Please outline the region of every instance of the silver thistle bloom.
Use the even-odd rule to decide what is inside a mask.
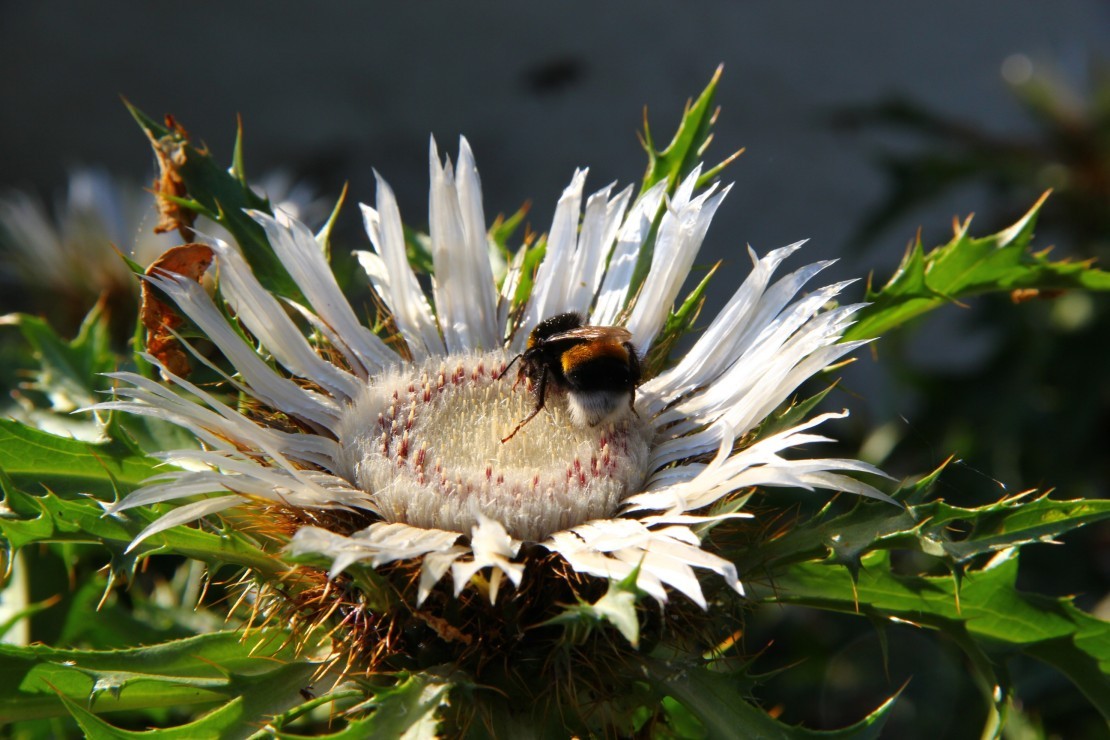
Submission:
[[[0,197],[0,245],[7,258],[0,266],[0,279],[31,288],[45,305],[54,305],[61,299],[71,301],[82,313],[102,295],[134,294],[136,282],[131,268],[120,253],[145,268],[176,243],[173,235],[156,233],[157,215],[154,196],[98,168],[78,168],[69,173],[66,196],[58,202],[52,215],[44,202],[24,192],[12,192]],[[327,210],[308,185],[295,181],[288,173],[277,171],[261,176],[256,194],[271,199],[275,207],[304,221],[319,221]],[[212,240],[231,237],[218,223],[202,218],[197,225],[197,231]]]
[[[25,193],[13,192],[0,199],[0,239],[8,256],[7,270],[17,273],[11,277],[46,294],[79,298],[82,309],[93,302],[104,292],[132,292],[135,278],[126,263],[113,250],[113,245],[141,264],[149,264],[173,244],[170,237],[153,233],[155,216],[153,195],[141,191],[137,193],[101,169],[77,169],[69,173],[66,197],[59,202],[52,217],[41,201]]]
[[[276,370],[237,331],[198,283],[170,273],[150,278],[226,356],[237,372],[226,381],[267,410],[294,420],[299,431],[244,416],[186,379],[167,374],[175,390],[133,373],[117,372],[116,399],[96,406],[158,417],[193,430],[204,449],[163,452],[159,457],[184,469],[163,474],[108,508],[108,513],[203,494],[216,494],[177,507],[152,524],[135,540],[254,500],[305,510],[345,509],[365,514],[368,526],[349,535],[304,525],[291,538],[293,554],[318,553],[332,559],[332,577],[359,561],[377,567],[396,561],[419,561],[418,603],[449,573],[457,596],[479,571],[487,574],[491,601],[506,579],[519,586],[524,573],[521,545],[536,542],[580,574],[620,580],[638,568],[637,586],[663,604],[673,588],[704,608],[708,606],[695,570],[710,570],[743,594],[734,564],[703,547],[699,526],[744,515],[735,493],[754,487],[788,486],[887,497],[849,474],[883,474],[861,461],[831,458],[788,459],[783,453],[801,445],[829,440],[810,431],[838,414],[824,414],[748,443],[750,434],[807,379],[861,344],[838,341],[860,305],[825,308],[847,283],[833,284],[796,299],[799,290],[829,263],[811,264],[772,282],[773,273],[800,243],[753,258],[752,272],[682,360],[652,376],[635,391],[635,412],[594,427],[574,425],[564,399],[550,394],[546,409],[504,444],[501,440],[535,405],[525,385],[502,375],[538,321],[563,312],[579,312],[591,325],[624,327],[645,354],[659,336],[727,187],[698,190],[699,166],[667,198],[661,182],[633,200],[631,187],[614,194],[612,185],[585,198],[586,170],[577,171],[560,199],[529,299],[519,312],[510,310],[523,272],[520,254],[499,285],[494,281],[477,169],[465,138],[455,167],[431,149],[430,240],[434,269],[428,297],[408,264],[399,208],[390,187],[379,178],[376,207],[361,207],[373,250],[358,255],[374,289],[389,310],[396,335],[389,343],[362,324],[342,294],[314,236],[303,224],[283,214],[252,213],[304,297],[304,303],[281,302],[261,285],[235,246],[215,242],[222,294],[240,323],[282,370]],[[289,314],[288,306],[325,340],[336,361],[327,359]],[[651,238],[651,264],[641,285],[632,285],[637,258]]]

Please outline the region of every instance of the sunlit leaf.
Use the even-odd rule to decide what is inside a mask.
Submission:
[[[1066,600],[1019,592],[1015,586],[1017,571],[1016,549],[999,552],[986,566],[967,572],[961,580],[953,576],[910,576],[895,574],[891,568],[889,551],[875,551],[864,556],[858,571],[834,562],[803,562],[776,569],[771,582],[748,582],[749,593],[757,599],[899,620],[956,634],[965,631],[978,642],[1023,651],[1049,662],[1066,674],[1108,719],[1110,713],[1110,624],[1088,615]]]
[[[138,454],[123,444],[92,444],[46,433],[12,420],[0,419],[0,468],[16,485],[31,491],[53,490],[68,498],[89,494],[106,501],[112,501],[116,494],[126,492],[157,472],[158,461]]]
[[[66,710],[57,696],[62,695],[100,714],[117,710],[222,703],[242,696],[252,720],[257,720],[267,708],[289,701],[291,694],[299,694],[319,665],[312,661],[298,658],[284,631],[270,630],[258,633],[222,632],[125,650],[102,651],[57,649],[39,645],[26,647],[0,645],[0,720],[10,721],[62,715]]]
[[[889,699],[867,716],[855,724],[839,730],[818,731],[779,722],[751,701],[747,693],[751,680],[721,671],[715,671],[705,666],[649,661],[645,663],[648,679],[662,691],[676,698],[702,722],[708,738],[724,738],[743,737],[791,740],[795,738],[846,738],[861,739],[878,737],[896,698]]]
[[[270,247],[263,230],[244,210],[249,209],[271,212],[270,204],[251,190],[237,175],[242,169],[242,136],[237,139],[234,172],[217,164],[206,149],[195,147],[182,129],[163,125],[127,103],[128,110],[153,142],[168,141],[180,148],[181,161],[174,166],[190,197],[197,205],[195,209],[215,219],[234,236],[254,273],[267,288],[278,295],[295,298],[300,296],[299,290]],[[190,201],[184,201],[182,207],[191,207]]]
[[[1064,260],[1050,261],[1046,251],[1032,253],[1028,249],[1038,214],[1047,196],[1047,192],[1018,222],[1004,231],[983,238],[972,238],[968,233],[970,221],[959,224],[951,241],[926,253],[919,240],[910,248],[896,272],[882,288],[868,293],[869,305],[859,312],[857,322],[843,335],[846,341],[878,337],[895,327],[927,312],[972,296],[993,292],[1010,292],[1020,289],[1052,290],[1079,289],[1105,291],[1110,289],[1110,273],[1093,268],[1089,262]]]

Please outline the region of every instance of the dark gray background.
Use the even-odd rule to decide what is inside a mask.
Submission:
[[[444,149],[454,151],[457,134],[467,134],[475,148],[491,215],[532,197],[536,225],[545,226],[559,191],[576,165],[590,165],[592,186],[639,176],[643,161],[634,136],[645,104],[660,135],[671,130],[685,98],[701,89],[718,63],[726,63],[718,101],[724,106],[714,151],[720,155],[744,145],[749,150],[728,174],[737,183],[711,232],[710,246],[720,254],[748,241],[762,250],[812,236],[818,250],[837,250],[862,211],[879,197],[883,182],[868,160],[866,142],[829,132],[821,118],[828,108],[898,94],[914,97],[935,110],[1005,131],[1027,125],[1000,75],[1001,62],[1014,52],[1079,75],[1091,55],[1110,52],[1110,6],[1097,0],[990,3],[944,0],[929,3],[847,2],[474,2],[358,3],[250,2],[134,3],[7,0],[0,5],[0,185],[40,188],[59,185],[71,164],[106,164],[111,170],[144,177],[152,165],[143,141],[118,101],[121,93],[152,115],[171,112],[218,153],[229,157],[236,112],[246,121],[248,163],[256,173],[280,164],[321,180],[325,187],[349,178],[356,199],[373,198],[371,167],[375,167],[398,188],[408,219],[421,222],[426,215],[427,136],[434,132]],[[945,227],[950,210],[975,210],[974,199],[962,199],[935,214]],[[915,223],[890,238],[889,249],[899,252]]]
[[[154,167],[145,141],[118,100],[122,93],[152,116],[170,112],[224,160],[230,157],[237,112],[245,122],[248,169],[256,175],[280,166],[311,180],[330,197],[349,179],[354,200],[373,201],[372,168],[377,168],[397,189],[406,221],[422,226],[426,219],[428,135],[434,132],[443,150],[454,153],[459,133],[469,136],[483,177],[489,217],[532,199],[531,223],[545,231],[557,197],[576,165],[591,166],[590,186],[632,181],[642,173],[644,159],[635,138],[645,104],[660,138],[671,133],[685,99],[701,90],[720,61],[726,64],[718,98],[723,110],[712,155],[720,158],[742,146],[748,151],[725,175],[736,183],[709,233],[704,259],[727,259],[710,305],[719,304],[748,270],[742,247],[749,242],[761,252],[808,236],[813,241],[800,259],[845,256],[834,278],[888,272],[920,224],[928,241],[946,237],[951,216],[981,209],[982,192],[958,192],[899,222],[871,244],[849,250],[848,238],[882,195],[885,181],[871,159],[879,145],[899,145],[897,137],[851,135],[830,129],[826,116],[838,106],[876,102],[891,94],[911,98],[938,112],[1004,133],[1031,126],[999,73],[1006,57],[1022,54],[1081,88],[1087,63],[1110,56],[1110,5],[1094,0],[993,3],[941,0],[929,3],[829,2],[472,2],[357,3],[247,2],[138,3],[7,0],[0,4],[0,189],[19,187],[50,193],[63,185],[67,167],[97,164],[144,181]],[[361,246],[356,210],[349,208],[345,232]],[[974,350],[957,344],[947,355],[957,360]]]

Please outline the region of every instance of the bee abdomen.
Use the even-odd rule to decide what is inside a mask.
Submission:
[[[629,353],[624,345],[613,342],[592,342],[579,345],[565,351],[561,357],[561,367],[571,386],[588,390],[608,390],[627,389],[634,381],[630,374]]]
[[[630,390],[592,390],[590,391],[573,391],[567,395],[568,407],[571,417],[572,423],[580,427],[593,426],[622,417],[630,412]]]

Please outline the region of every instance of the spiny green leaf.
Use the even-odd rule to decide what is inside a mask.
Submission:
[[[278,629],[248,633],[221,632],[126,650],[101,651],[61,649],[38,645],[23,647],[0,645],[0,722],[60,715],[64,710],[57,697],[61,694],[98,712],[226,701],[243,695],[248,705],[272,701],[278,687],[301,689],[319,665],[309,660],[298,660],[287,633]]]
[[[159,739],[164,738],[189,740],[202,737],[219,738],[234,722],[241,710],[242,698],[234,699],[223,706],[219,707],[204,715],[201,719],[179,726],[140,731],[125,730],[112,725],[64,694],[59,693],[58,698],[66,710],[76,723],[85,737],[91,740],[129,740],[133,738],[150,737],[156,733]]]
[[[722,64],[717,69],[707,86],[694,102],[688,102],[674,136],[665,149],[657,150],[645,115],[642,143],[648,156],[648,164],[642,183],[640,195],[644,194],[655,184],[665,180],[668,194],[673,194],[679,182],[701,162],[713,136],[711,129],[715,122],[718,110],[713,105],[717,86],[724,68]],[[653,223],[643,247],[639,251],[627,295],[635,296],[647,275],[652,262],[654,241],[666,206],[661,204],[657,213],[653,215]],[[737,152],[702,174],[697,183],[699,187],[711,181],[732,161],[741,153]]]
[[[273,716],[267,723],[267,728],[253,736],[257,738],[269,738],[277,735],[283,738],[293,738],[298,736],[284,731],[285,727],[324,706],[331,704],[330,716],[337,719],[345,714],[346,710],[342,708],[367,697],[364,688],[351,683],[343,683],[337,688],[322,695],[309,698],[299,705],[287,711]],[[326,735],[315,734],[311,737],[320,738],[326,737],[331,738],[342,737],[352,728],[348,727],[339,732]],[[315,693],[310,690],[306,694]],[[363,735],[354,735],[355,738]]]
[[[1015,495],[982,507],[965,508],[948,505],[942,501],[915,507],[915,512],[926,517],[922,529],[941,544],[946,554],[959,562],[964,562],[975,556],[1010,547],[1040,542],[1051,542],[1056,537],[1085,525],[1110,519],[1110,499],[1089,499],[1060,501],[1048,499],[1048,493],[1040,494],[1031,491]],[[957,540],[950,533],[956,523],[970,524],[971,530]]]
[[[643,144],[648,156],[648,163],[640,191],[641,195],[662,180],[668,181],[668,192],[672,192],[677,183],[700,162],[713,136],[711,129],[716,120],[717,110],[713,105],[718,83],[723,72],[723,64],[715,71],[709,83],[696,100],[687,104],[677,130],[666,148],[657,151],[645,114],[643,137]],[[706,173],[711,178],[729,159],[714,168],[713,174]]]
[[[16,485],[29,490],[54,489],[69,497],[90,494],[102,500],[112,500],[116,494],[126,492],[157,472],[158,461],[138,454],[120,443],[96,445],[49,434],[12,420],[0,419],[0,469],[9,476]]]
[[[543,623],[547,625],[563,625],[567,630],[573,643],[581,643],[590,632],[599,624],[608,623],[615,627],[635,649],[639,643],[639,616],[636,610],[636,603],[642,592],[635,586],[639,573],[638,565],[630,574],[620,581],[610,580],[606,594],[592,604],[584,602],[567,607],[558,615]]]
[[[943,559],[954,567],[976,557],[1009,548],[1047,541],[1083,526],[1110,519],[1110,501],[1093,499],[1053,501],[1047,494],[1022,493],[983,506],[968,508],[952,506],[939,499],[918,504],[943,471],[943,466],[932,474],[894,494],[896,499],[908,502],[904,510],[860,500],[850,512],[831,518],[821,515],[792,529],[788,534],[735,555],[734,559],[741,574],[771,571],[790,563],[831,558],[836,562],[854,568],[865,553],[878,549],[909,549]]]
[[[441,709],[446,706],[449,694],[454,685],[452,681],[429,673],[417,673],[410,675],[395,686],[379,691],[366,703],[350,710],[352,716],[362,709],[373,709],[372,713],[362,719],[352,720],[342,732],[324,737],[330,738],[401,737],[416,739],[439,737],[437,729],[441,720]]]
[[[230,173],[244,188],[249,188],[246,172],[244,156],[244,132],[241,114],[236,117],[236,136],[233,149],[232,162]]]
[[[343,187],[329,216],[325,223],[316,234],[316,240],[325,256],[325,259],[330,260],[331,254],[331,236],[338,219],[340,213],[348,195],[348,184],[344,183]]]
[[[532,293],[536,271],[546,252],[546,236],[540,236],[532,246],[525,242],[514,257],[513,262],[514,266],[518,261],[520,266],[520,276],[512,300],[511,311],[517,311],[528,301]]]
[[[275,663],[270,670],[260,675],[238,676],[210,680],[211,687],[225,703],[198,719],[178,726],[141,731],[128,731],[113,726],[61,693],[59,698],[87,736],[110,738],[148,738],[247,737],[260,725],[266,723],[274,713],[304,702],[302,690],[310,684],[316,665],[309,662]],[[169,692],[181,685],[175,678],[164,681]],[[161,679],[139,677],[140,680],[164,683]],[[154,707],[174,706],[168,703],[156,703]],[[190,679],[191,684],[199,679]],[[109,707],[106,712],[117,708]],[[115,697],[118,702],[123,697]]]
[[[146,131],[152,142],[168,141],[180,147],[184,154],[184,161],[177,168],[190,196],[199,204],[199,210],[214,215],[216,220],[234,236],[253,271],[263,285],[272,292],[285,297],[300,298],[300,291],[271,248],[262,229],[244,210],[251,209],[272,213],[269,202],[255,194],[241,178],[243,173],[241,127],[236,146],[236,159],[231,172],[216,163],[205,148],[195,148],[181,129],[172,129],[156,121],[125,101],[125,105],[141,128]],[[188,208],[190,202],[177,198],[176,202]]]
[[[798,738],[877,738],[897,697],[892,697],[866,717],[850,727],[829,731],[816,731],[779,722],[749,700],[747,695],[748,681],[733,675],[698,665],[657,661],[645,661],[647,677],[658,690],[676,698],[701,721],[709,738],[780,738],[787,740]]]
[[[197,559],[216,569],[224,565],[247,567],[264,577],[276,577],[289,567],[263,551],[239,531],[215,533],[187,526],[174,527],[150,536],[128,553],[127,548],[144,528],[169,510],[168,506],[142,507],[114,516],[105,516],[102,508],[95,500],[84,498],[66,500],[51,492],[34,496],[6,484],[5,489],[5,516],[0,517],[0,537],[8,547],[15,549],[37,542],[62,542],[97,543],[105,547],[112,558],[112,570],[121,577],[128,577],[142,558],[155,553],[170,553]]]
[[[508,245],[509,240],[523,222],[531,207],[530,202],[526,202],[515,212],[507,218],[499,215],[489,229],[489,238],[502,252],[507,260],[511,255],[511,251]]]
[[[32,349],[39,364],[31,389],[46,394],[52,409],[67,413],[96,401],[95,391],[105,384],[101,374],[115,370],[117,359],[110,349],[110,333],[102,304],[97,304],[86,316],[76,337],[68,341],[59,336],[47,322],[40,318],[24,314],[11,314],[0,318],[0,325],[16,326]]]
[[[992,292],[1009,292],[1019,289],[1051,290],[1080,289],[1103,291],[1110,290],[1110,273],[1091,267],[1090,262],[1049,261],[1046,251],[1033,253],[1027,250],[1039,211],[1047,196],[1047,192],[1016,224],[1001,232],[980,239],[968,236],[969,221],[959,224],[952,241],[925,253],[919,241],[911,247],[897,271],[880,290],[868,294],[869,305],[860,311],[857,322],[843,335],[846,341],[877,337],[892,328],[943,305],[971,296]]]
[[[796,426],[811,417],[811,412],[822,402],[835,385],[833,384],[808,399],[792,403],[784,409],[777,411],[765,419],[754,432],[754,439],[763,439]]]
[[[960,582],[953,576],[899,576],[891,570],[889,552],[877,551],[864,556],[858,574],[835,562],[793,564],[777,570],[769,583],[748,582],[749,594],[756,599],[901,620],[958,635],[963,631],[979,643],[1019,649],[1057,666],[1084,691],[1104,716],[1110,718],[1110,624],[1082,612],[1067,600],[1021,593],[1014,588],[1017,574],[1016,549],[998,553],[985,567],[969,571]],[[1102,673],[1101,686],[1095,676]]]

